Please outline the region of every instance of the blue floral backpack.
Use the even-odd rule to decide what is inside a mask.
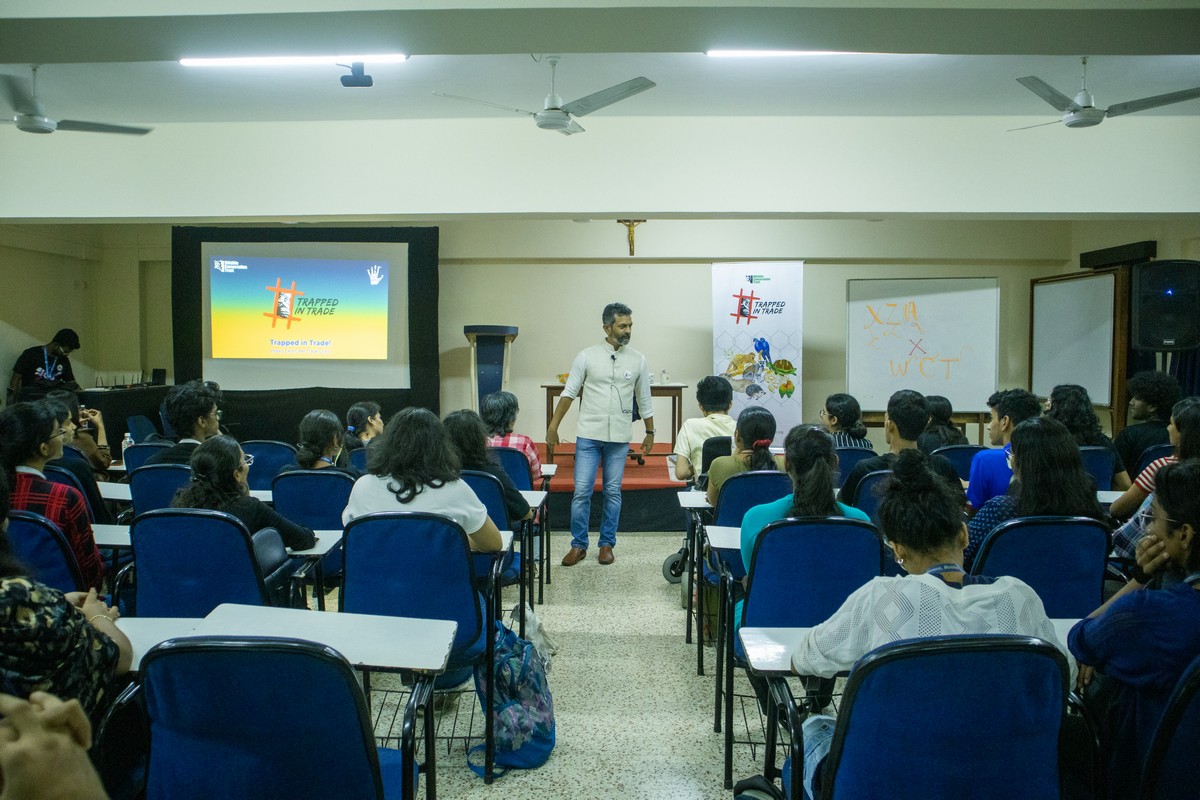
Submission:
[[[555,724],[552,698],[548,684],[544,661],[531,642],[523,639],[497,619],[495,623],[495,763],[497,767],[529,769],[539,767],[547,761],[555,744]],[[486,713],[486,683],[489,678],[487,667],[481,664],[474,669],[475,685],[481,708]],[[484,767],[470,762],[470,757],[485,750],[483,744],[470,748],[468,764],[477,775],[484,776]]]

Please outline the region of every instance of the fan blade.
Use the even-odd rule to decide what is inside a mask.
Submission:
[[[40,103],[32,95],[32,85],[30,81],[10,75],[0,75],[0,88],[12,109],[19,115],[45,116]]]
[[[1058,110],[1066,112],[1079,110],[1079,106],[1071,99],[1040,79],[1034,76],[1027,76],[1015,79],[1020,83]]]
[[[1013,129],[1008,129],[1007,132],[1020,131],[1043,126],[1060,124],[1062,120],[1054,120],[1054,121],[1036,124],[1035,125],[1025,126]]]
[[[1191,89],[1159,95],[1113,105],[1108,108],[1107,115],[1109,117],[1132,113],[1198,98],[1200,98],[1200,87]]]
[[[580,126],[577,121],[571,118],[569,127],[561,130],[559,132],[565,135],[571,135],[576,133],[585,132],[585,129]]]
[[[638,77],[620,84],[615,85],[565,104],[561,109],[573,116],[583,116],[656,86],[654,82],[644,77]]]
[[[505,106],[491,102],[463,96],[455,95],[439,92],[432,92],[433,95],[451,99],[455,99],[487,106],[499,109],[532,116],[536,116],[537,113],[521,109]]]
[[[57,131],[69,131],[103,133],[135,135],[144,135],[151,132],[152,128],[147,128],[117,125],[103,123],[72,120],[60,120],[57,124]]]

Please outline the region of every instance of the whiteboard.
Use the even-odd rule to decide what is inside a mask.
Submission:
[[[1115,291],[1115,274],[1107,273],[1068,280],[1033,284],[1032,372],[1031,391],[1040,396],[1048,396],[1055,385],[1076,384],[1085,387],[1094,404],[1111,406]]]
[[[948,397],[956,412],[986,412],[986,400],[997,388],[998,362],[999,289],[996,278],[958,278],[950,279],[847,280],[847,391],[858,399],[863,410],[885,410],[888,398],[897,390],[906,389]]]

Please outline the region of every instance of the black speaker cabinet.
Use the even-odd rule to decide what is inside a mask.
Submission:
[[[1200,347],[1200,261],[1184,260],[1165,260],[1138,264],[1132,267],[1131,316],[1131,346],[1137,350],[1164,351],[1183,351]]]

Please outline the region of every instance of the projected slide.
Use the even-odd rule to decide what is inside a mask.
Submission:
[[[210,301],[211,356],[215,358],[242,359],[312,359],[383,360],[388,358],[388,294],[389,262],[381,260],[288,258],[247,255],[212,255],[207,266]]]

